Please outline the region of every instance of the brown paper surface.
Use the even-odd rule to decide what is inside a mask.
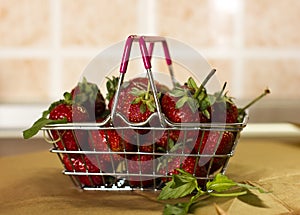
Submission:
[[[62,166],[56,155],[46,151],[0,158],[1,166],[0,193],[0,214],[90,214],[162,214],[164,203],[156,200],[159,192],[139,191],[81,191],[76,188],[68,177],[62,174]],[[217,214],[214,203],[228,214],[296,214],[300,213],[300,170],[299,166],[300,160],[300,143],[283,140],[266,140],[242,139],[239,144],[226,172],[227,176],[236,181],[248,181],[267,190],[272,193],[262,194],[257,192],[238,198],[205,198],[192,208],[195,214]]]

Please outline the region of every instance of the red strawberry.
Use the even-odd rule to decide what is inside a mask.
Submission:
[[[98,119],[96,118],[101,117],[105,110],[105,102],[104,98],[99,89],[97,85],[93,83],[87,82],[86,78],[83,78],[83,81],[78,83],[75,88],[73,88],[71,92],[72,98],[74,102],[83,106],[86,108],[93,120]]]
[[[203,155],[205,155],[199,158],[199,165],[202,166],[206,165],[208,166],[210,165],[210,161],[212,157],[214,154],[219,155],[224,155],[229,154],[231,150],[234,142],[234,138],[235,138],[233,133],[228,131],[220,132],[222,131],[204,131],[198,138],[193,150],[193,153]],[[219,163],[221,163],[223,159],[224,158],[214,158],[213,163],[211,170],[212,172],[220,168]]]
[[[197,107],[195,105],[193,110],[189,105],[190,104],[186,103],[181,106],[177,105],[181,97],[177,97],[177,95],[173,93],[166,93],[162,98],[161,104],[162,110],[162,111],[169,120],[175,123],[195,122],[197,122],[198,114],[196,111]],[[190,100],[193,101],[193,99]]]
[[[23,135],[25,139],[31,138],[33,136],[43,127],[50,124],[55,124],[77,122],[86,122],[90,120],[89,115],[86,109],[82,106],[78,104],[73,104],[72,98],[70,93],[66,92],[64,95],[64,99],[57,101],[52,103],[46,111],[44,111],[42,117],[37,120],[29,129],[23,131]],[[52,137],[57,143],[59,149],[76,150],[78,149],[78,143],[83,143],[82,138],[86,132],[77,130],[51,130]]]
[[[88,121],[89,117],[89,116],[85,108],[81,106],[77,105],[72,105],[63,103],[58,105],[53,108],[52,109],[49,114],[49,119],[54,120],[58,120],[66,118],[68,123],[69,122],[83,122]],[[86,132],[77,130],[51,130],[51,134],[52,134],[54,140],[58,140],[56,144],[62,151],[64,149],[69,150],[78,150],[80,145],[84,143],[85,142],[85,138]]]
[[[154,182],[154,177],[150,175],[153,174],[155,165],[154,162],[156,161],[154,160],[152,155],[134,155],[127,161],[128,167],[128,172],[130,175],[128,178],[129,184],[134,187],[145,187],[152,186]]]
[[[146,78],[135,78],[127,82],[123,82],[120,89],[120,93],[119,98],[128,98],[126,97],[131,95],[129,93],[133,87],[134,87],[141,90],[146,90],[147,88],[147,83],[148,79]],[[115,94],[117,90],[119,79],[119,78],[112,76],[112,78],[108,78],[107,76],[108,82],[107,80],[106,84],[107,91],[106,98],[109,102],[108,107],[110,111],[112,108],[112,102],[113,104]],[[124,100],[120,101],[120,99],[119,100],[118,109],[119,111],[123,109],[124,103],[123,105]],[[129,104],[125,105],[127,106],[126,110],[128,109],[130,102]],[[132,97],[133,98],[128,100],[131,102],[133,99],[135,97]]]
[[[130,105],[137,96],[140,96],[138,91],[144,92],[149,92],[150,90],[149,86],[148,85],[148,78],[144,77],[138,77],[122,83],[119,94],[119,98],[117,108],[117,110],[125,115],[128,113]],[[112,109],[112,105],[114,98],[115,94],[117,90],[119,78],[117,78],[113,76],[111,79],[107,78],[108,80],[106,84],[107,89],[108,93],[107,92],[106,98],[109,102],[108,106],[110,111]],[[167,87],[157,82],[155,82],[156,87],[158,92],[165,93],[168,89]],[[135,92],[131,92],[134,90],[135,88]],[[139,95],[133,95],[135,94],[133,93],[137,94]]]
[[[209,107],[209,103],[205,88],[201,87],[197,87],[192,78],[189,78],[187,84],[183,86],[179,87],[175,87],[172,91],[165,94],[162,99],[161,103],[162,111],[169,120],[174,123],[193,123],[208,122],[207,118],[209,115],[207,108]],[[195,142],[199,133],[198,130],[190,130],[186,132],[182,131],[178,134],[177,142],[182,142],[190,139]]]
[[[64,155],[62,160],[64,164],[67,171],[85,172],[94,173],[100,172],[99,168],[96,167],[86,156],[82,155]],[[77,176],[81,183],[85,186],[99,186],[105,184],[103,183],[103,179],[101,176],[95,175],[97,176]]]
[[[90,131],[88,142],[92,150],[98,151],[101,152],[131,152],[135,150],[135,146],[129,143],[122,139],[114,129],[101,129],[103,130],[98,130]],[[100,167],[103,171],[107,172],[111,172],[112,170],[116,169],[119,162],[123,160],[125,156],[124,154],[113,153],[109,153],[105,154],[106,153],[102,154],[99,154],[98,156],[100,163]]]
[[[150,116],[156,111],[156,106],[153,94],[150,90],[148,83],[148,78],[136,78],[128,82],[123,82],[121,90],[120,88],[118,103],[116,108],[116,112],[120,113],[126,118],[128,122],[133,123],[141,123],[147,121]],[[137,137],[140,134],[145,134],[151,131],[148,129],[126,129],[123,133],[124,135],[122,136],[125,140],[134,144],[136,143]],[[113,123],[114,127],[128,127],[128,124],[118,117],[115,117]],[[145,127],[149,126],[148,122]],[[158,97],[160,95],[158,92]],[[112,84],[109,84],[110,87]]]
[[[211,114],[212,122],[219,122],[234,123],[238,122],[239,111],[236,105],[233,101],[232,98],[227,96],[227,93],[223,94],[227,83],[225,82],[221,91],[217,93],[215,93],[215,100],[213,104],[211,106]]]
[[[181,169],[197,177],[205,177],[207,174],[206,168],[204,166],[200,166],[198,163],[198,158],[195,156],[189,156],[190,150],[186,148],[182,150],[182,149],[179,148],[173,152],[168,156],[163,157],[160,161],[161,161],[160,165],[159,174],[165,175],[168,177],[162,177],[162,181],[166,182],[170,180],[171,180],[171,176],[175,174],[179,174],[178,170],[176,169]],[[203,180],[199,180],[198,179],[199,183],[203,184],[202,181]],[[175,155],[178,154],[180,155]]]
[[[196,123],[203,122],[205,123],[209,121],[210,115],[208,109],[210,105],[210,99],[207,94],[206,90],[202,84],[198,87],[194,80],[190,77],[187,82],[182,86],[176,87],[171,91],[167,93],[163,96],[161,104],[163,112],[169,120],[175,123],[184,123],[189,122]]]
[[[175,130],[167,129],[164,131],[156,131],[156,135],[154,136],[154,140],[157,152],[158,151],[160,151],[165,152],[170,150],[176,143],[177,142],[180,135],[180,131],[179,130]]]
[[[154,144],[151,142],[143,142],[138,148],[139,151],[142,152],[152,153],[155,152]]]

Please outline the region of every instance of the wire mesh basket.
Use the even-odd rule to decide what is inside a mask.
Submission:
[[[207,181],[212,179],[217,172],[225,173],[229,160],[234,154],[242,129],[246,126],[248,118],[247,112],[240,123],[225,123],[220,122],[204,123],[174,123],[165,117],[160,108],[160,100],[155,96],[157,91],[154,79],[152,74],[150,61],[154,43],[162,42],[165,57],[173,84],[176,85],[169,51],[165,38],[159,37],[129,36],[126,42],[122,59],[118,87],[112,109],[110,114],[100,122],[94,122],[86,123],[82,122],[48,125],[42,128],[46,136],[46,141],[53,143],[53,147],[50,151],[57,154],[64,167],[63,173],[69,176],[75,185],[85,190],[160,190],[166,182],[170,181],[173,174],[178,174],[178,168],[183,169],[196,177],[200,185],[204,185]],[[120,90],[128,64],[131,46],[134,41],[139,43],[143,60],[147,75],[154,97],[157,109],[146,121],[139,123],[132,123],[117,111],[117,104],[120,97]],[[149,42],[149,49],[145,44]],[[121,122],[116,126],[116,121]],[[156,122],[154,127],[152,122]]]

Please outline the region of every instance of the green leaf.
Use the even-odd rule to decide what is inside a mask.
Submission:
[[[166,204],[164,208],[163,215],[186,215],[188,212],[186,206],[186,204],[184,203],[179,203],[174,205],[168,204]]]
[[[133,96],[143,97],[146,93],[146,91],[144,90],[139,89],[135,87],[134,86],[130,92],[130,94],[135,95]]]
[[[247,184],[237,183],[237,187],[238,186],[242,188],[248,189],[249,190],[253,189],[257,190],[261,193],[268,193],[268,192],[258,187]]]
[[[245,189],[244,191],[235,192],[223,193],[208,193],[212,196],[219,197],[237,197],[242,195],[246,195],[248,193]]]
[[[187,204],[185,203],[177,203],[179,204],[169,205],[171,204],[166,204],[164,210],[163,215],[186,215],[188,213],[187,209],[188,211]]]
[[[188,97],[187,102],[190,108],[193,112],[194,113],[198,110],[199,104],[196,99],[192,98],[193,97]]]
[[[186,93],[184,89],[177,87],[176,87],[170,92],[169,93],[170,95],[174,97],[181,97],[186,95]]]
[[[132,104],[139,104],[137,103],[141,102],[142,99],[139,97],[135,98],[131,103]]]
[[[141,103],[140,107],[140,111],[142,114],[146,112],[147,108],[146,104],[145,103]]]
[[[32,137],[38,133],[40,129],[46,125],[53,124],[63,123],[67,123],[67,119],[66,118],[59,120],[53,120],[42,117],[36,121],[29,129],[23,131],[23,137],[24,139],[28,139]]]
[[[149,100],[145,102],[147,107],[149,110],[149,111],[154,112],[155,112],[156,108],[156,106],[153,100]]]
[[[195,91],[199,88],[198,87],[196,83],[192,77],[189,77],[187,83],[188,87],[194,89]]]
[[[226,191],[235,186],[237,186],[237,183],[233,181],[224,175],[219,173],[215,177],[212,181],[206,183],[206,187],[208,191],[213,192],[211,191],[221,192]]]
[[[176,106],[175,106],[177,109],[182,108],[187,101],[188,101],[188,97],[187,96],[183,96],[183,97],[179,99],[176,103]]]
[[[190,194],[196,189],[198,188],[198,186],[197,179],[190,174],[185,172],[178,169],[181,173],[182,174],[176,174],[172,176],[172,180],[170,182],[166,183],[166,185],[162,190],[159,196],[158,197],[159,200],[174,199],[184,197]]]

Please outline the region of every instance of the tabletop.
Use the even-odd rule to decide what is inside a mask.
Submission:
[[[15,154],[4,153],[5,148],[9,150],[8,146],[4,147],[5,143],[0,142],[0,160],[1,164],[0,193],[0,214],[56,214],[60,213],[67,214],[123,214],[161,214],[165,203],[157,200],[159,192],[143,191],[83,191],[76,188],[68,177],[62,174],[62,166],[56,155],[49,152],[46,147],[51,148],[44,141],[39,139],[33,141],[36,146],[37,150],[28,150],[23,153],[19,152]],[[271,192],[265,193],[256,193],[237,198],[209,198],[201,200],[193,209],[194,214],[217,214],[215,204],[228,214],[275,214],[300,214],[300,170],[299,166],[300,160],[300,140],[285,138],[246,138],[242,137],[236,149],[235,155],[230,160],[226,175],[235,181],[251,183]],[[22,141],[22,148],[27,144],[32,148],[32,143]],[[10,144],[10,148],[19,146],[17,138],[14,145]]]

